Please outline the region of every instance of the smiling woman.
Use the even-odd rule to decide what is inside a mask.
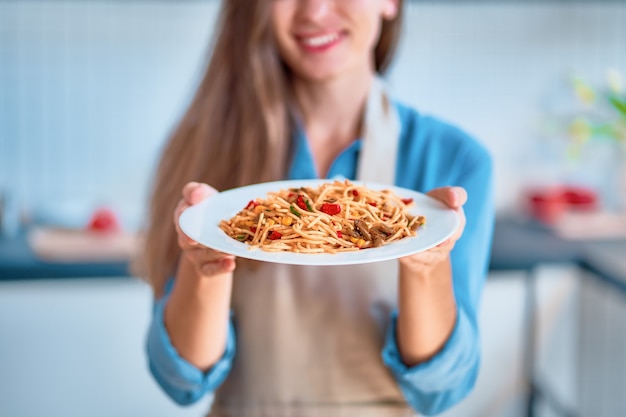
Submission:
[[[374,67],[374,57],[370,52],[379,39],[383,23],[392,21],[398,13],[398,2],[394,0],[355,0],[327,2],[282,0],[273,2],[273,32],[279,52],[291,70],[296,72],[301,79],[321,81],[342,73],[360,74],[363,68]],[[315,19],[317,15],[324,15],[324,24],[320,25]],[[398,28],[398,19],[393,27]],[[302,18],[310,15],[312,19]],[[386,27],[385,34],[390,30]]]
[[[154,288],[155,306],[147,344],[152,374],[165,391],[179,404],[189,404],[215,391],[211,416],[356,416],[397,417],[438,413],[456,404],[470,392],[477,378],[480,357],[476,312],[486,273],[493,220],[490,157],[478,142],[460,130],[392,100],[379,76],[385,71],[394,53],[400,31],[402,0],[230,0],[223,2],[211,60],[194,99],[164,151],[157,174],[143,256],[144,274]],[[448,236],[419,252],[406,252],[366,266],[348,263],[330,266],[295,265],[243,260],[206,247],[181,231],[180,214],[220,191],[271,180],[337,178],[389,185],[427,194],[455,218]],[[282,218],[297,221],[306,213],[320,211],[319,220],[343,211],[334,201],[316,201],[305,191],[287,197]],[[366,223],[368,213],[379,213],[368,206],[345,229],[363,245],[398,231]],[[266,212],[251,202],[248,221],[261,221]],[[281,246],[289,236],[280,232],[266,230],[268,239]],[[367,193],[359,189],[349,197],[358,203]]]
[[[384,73],[395,52],[400,32],[402,13],[401,0],[394,2],[397,12],[394,20],[382,20],[372,29],[379,33],[368,34],[371,44],[360,52],[361,65],[354,68],[349,76],[338,77],[326,76],[337,82],[344,83],[350,94],[326,94],[324,82],[311,89],[301,79],[300,72],[288,65],[279,53],[281,43],[274,38],[289,38],[288,33],[300,27],[327,27],[325,21],[331,18],[337,27],[338,17],[334,8],[343,3],[353,3],[361,9],[381,9],[382,0],[351,0],[347,2],[279,0],[271,2],[256,0],[251,2],[233,1],[223,3],[209,66],[190,106],[174,133],[163,155],[155,184],[146,244],[142,275],[148,276],[155,286],[156,296],[162,295],[166,280],[173,274],[180,251],[176,243],[176,231],[161,219],[169,217],[176,207],[181,187],[189,181],[200,179],[221,191],[238,186],[284,178],[293,154],[293,137],[297,125],[311,113],[306,107],[319,105],[309,103],[316,94],[339,101],[340,117],[324,118],[320,124],[346,126],[348,139],[312,142],[308,145],[324,150],[316,153],[316,162],[329,168],[333,156],[337,156],[344,146],[359,136],[365,96],[373,73]],[[359,76],[362,92],[358,94],[349,78]],[[289,15],[301,23],[297,26],[288,22]],[[322,24],[314,15],[322,11]],[[317,65],[309,65],[302,69],[305,73]],[[345,32],[346,22],[345,17],[340,26]],[[319,3],[317,10],[308,3]],[[347,100],[354,101],[348,109]]]

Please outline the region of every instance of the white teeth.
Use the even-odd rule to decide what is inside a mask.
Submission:
[[[328,34],[324,35],[310,38],[302,38],[302,42],[307,45],[316,47],[324,45],[331,43],[335,41],[339,38],[338,34]]]

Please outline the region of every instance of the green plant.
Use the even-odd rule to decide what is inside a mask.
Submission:
[[[610,70],[608,74],[606,86],[600,87],[595,87],[579,77],[572,77],[571,82],[574,93],[578,100],[578,107],[569,119],[568,128],[568,135],[571,139],[570,156],[580,157],[582,145],[589,141],[596,140],[608,140],[626,143],[626,97],[621,74],[615,70]]]

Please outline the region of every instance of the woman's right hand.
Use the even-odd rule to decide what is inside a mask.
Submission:
[[[204,372],[212,368],[224,354],[228,339],[228,327],[233,278],[232,272],[235,268],[235,257],[209,249],[185,235],[179,227],[179,217],[185,209],[202,201],[218,192],[206,184],[191,182],[183,186],[182,197],[173,214],[173,219],[178,235],[178,243],[182,252],[173,288],[165,307],[163,320],[165,328],[173,345],[181,357]]]
[[[177,206],[174,213],[174,222],[178,236],[178,243],[182,251],[183,256],[193,265],[197,274],[203,277],[211,277],[222,274],[231,272],[235,269],[236,265],[234,256],[226,254],[207,248],[189,237],[180,229],[179,222],[179,217],[186,208],[199,203],[205,199],[219,192],[205,183],[189,182],[183,188],[182,193],[182,197]]]

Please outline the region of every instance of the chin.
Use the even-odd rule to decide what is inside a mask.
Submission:
[[[323,82],[332,80],[338,78],[342,74],[346,72],[339,68],[321,68],[317,67],[315,68],[299,68],[294,71],[295,75],[301,79],[313,82]]]
[[[300,78],[310,82],[314,82],[318,83],[331,81],[332,80],[338,77],[337,75],[333,73],[334,74],[308,74],[300,75]]]

